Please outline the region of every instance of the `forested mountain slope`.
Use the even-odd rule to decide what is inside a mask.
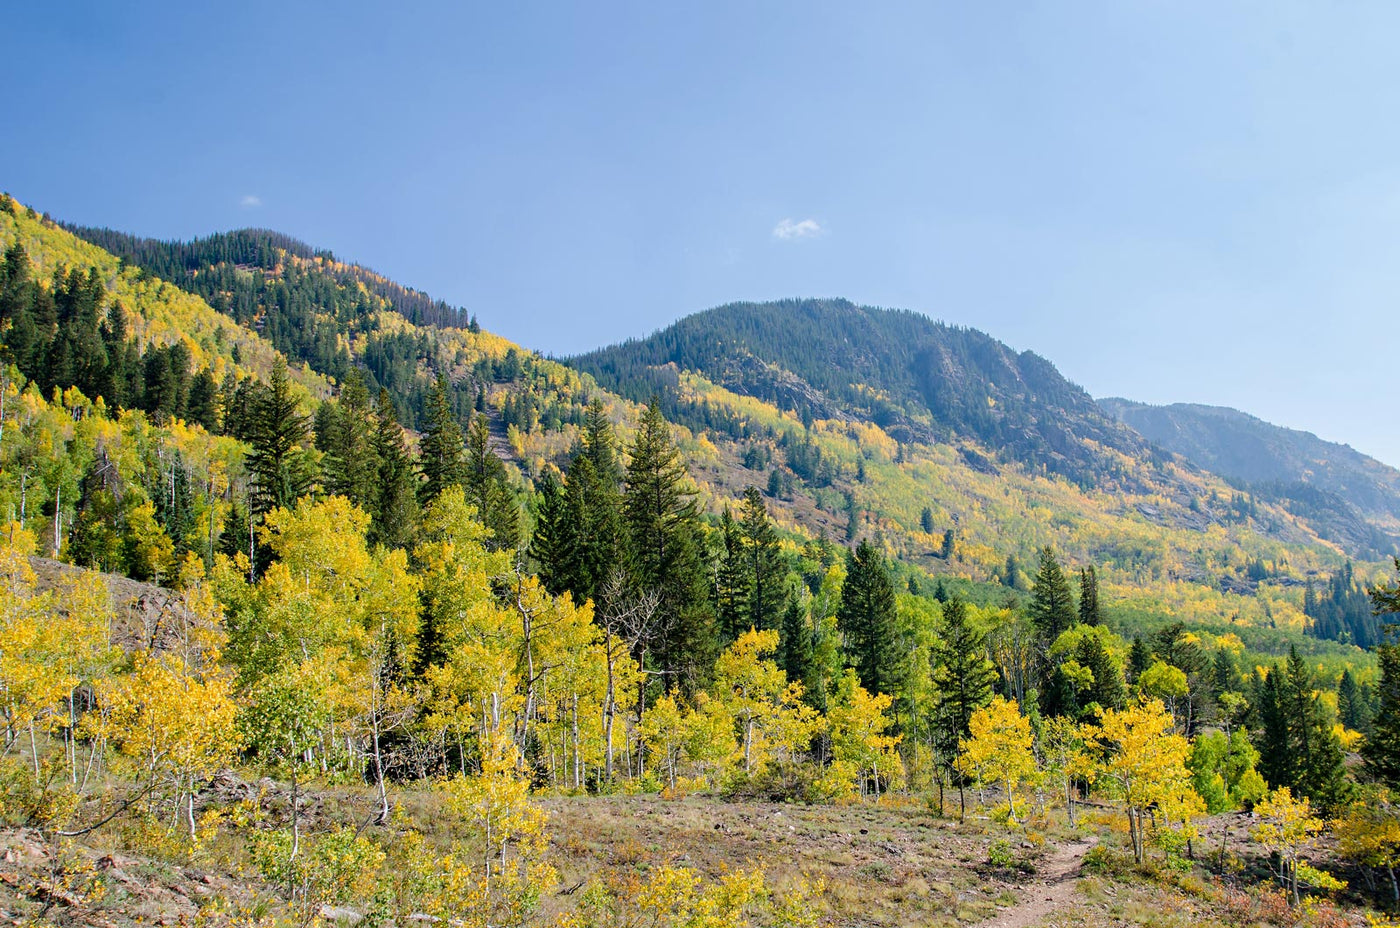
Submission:
[[[703,313],[653,337],[575,360],[575,370],[481,330],[468,314],[276,233],[250,230],[183,243],[162,243],[103,230],[79,230],[119,252],[119,259],[46,223],[40,226],[63,240],[44,261],[82,249],[122,278],[174,294],[255,346],[270,341],[290,358],[338,383],[358,370],[372,399],[383,388],[399,422],[427,429],[434,386],[442,379],[452,414],[464,425],[479,412],[489,428],[491,449],[507,460],[521,511],[522,542],[530,536],[542,479],[562,477],[580,441],[586,403],[597,399],[627,448],[644,402],[658,393],[706,513],[713,518],[758,485],[777,525],[797,545],[822,533],[838,541],[877,540],[907,571],[955,583],[984,602],[1022,598],[1039,548],[1049,545],[1074,566],[1096,565],[1123,621],[1157,623],[1176,617],[1242,628],[1304,630],[1303,585],[1309,577],[1321,582],[1341,569],[1345,556],[1286,510],[1243,493],[1148,446],[1135,432],[1117,423],[1042,358],[1012,350],[981,333],[941,326],[915,314],[864,309],[841,301],[740,305]],[[225,495],[206,506],[210,518],[233,518],[245,479],[238,463],[228,458]],[[1356,583],[1380,574],[1375,565],[1356,565]],[[157,278],[170,274],[198,297]],[[82,462],[64,499],[77,494]]]
[[[183,242],[140,238],[113,230],[71,226],[72,233],[113,253],[125,263],[196,294],[232,320],[263,335],[285,356],[339,382],[354,368],[363,372],[372,395],[387,389],[404,423],[419,427],[436,377],[446,376],[453,406],[460,417],[490,409],[501,438],[510,427],[529,433],[542,421],[548,430],[582,420],[578,376],[481,329],[468,313],[282,234],[262,229],[246,229]]]
[[[736,303],[692,315],[651,336],[580,356],[571,362],[606,386],[637,399],[673,384],[667,366],[699,373],[715,383],[809,418],[865,420],[876,424],[899,442],[970,440],[1006,459],[1067,478],[1087,487],[1106,477],[1121,475],[1105,449],[1141,457],[1148,452],[1140,438],[1101,411],[1086,392],[1063,377],[1049,361],[1029,351],[1018,352],[978,330],[943,325],[917,313],[859,306],[843,300],[791,300],[771,303]]]
[[[1181,455],[1201,467],[1276,501],[1313,526],[1321,537],[1333,540],[1359,556],[1375,558],[1395,553],[1400,542],[1400,472],[1343,444],[1323,440],[1311,433],[1277,426],[1235,409],[1195,404],[1150,405],[1109,397],[1098,402],[1105,410],[1162,448]]]

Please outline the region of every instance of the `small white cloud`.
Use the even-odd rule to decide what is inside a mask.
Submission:
[[[813,238],[823,233],[824,229],[817,220],[809,218],[798,221],[790,218],[784,218],[772,229],[772,236],[776,239],[786,241]]]
[[[248,194],[241,197],[240,202],[240,206],[244,208],[256,208],[262,206],[262,200],[258,195]]]

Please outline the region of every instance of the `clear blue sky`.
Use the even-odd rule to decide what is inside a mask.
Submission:
[[[824,295],[919,310],[1042,353],[1095,395],[1232,405],[1400,463],[1393,398],[1400,287],[1399,7],[1391,3],[1062,2],[578,4],[51,3],[16,3],[5,14],[4,130],[0,137],[0,187],[55,217],[161,237],[185,237],[246,225],[274,227],[475,311],[484,325],[541,351],[563,355],[648,332],[692,311],[737,300]]]

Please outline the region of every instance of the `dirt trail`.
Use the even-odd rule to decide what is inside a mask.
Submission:
[[[976,928],[1031,928],[1071,900],[1084,856],[1097,842],[1091,839],[1079,841],[1059,847],[1048,857],[1034,880],[1025,887],[1026,899],[1019,904],[1003,911],[993,918],[977,924]]]

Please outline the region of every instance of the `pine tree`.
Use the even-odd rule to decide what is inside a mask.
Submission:
[[[253,515],[261,515],[277,508],[290,508],[311,489],[314,479],[309,467],[301,456],[301,446],[308,436],[308,420],[301,412],[290,388],[285,360],[278,356],[267,387],[260,391],[251,425],[251,450],[247,465],[251,480],[250,501]]]
[[[897,622],[895,590],[882,556],[869,540],[863,540],[847,558],[847,575],[837,616],[838,625],[844,638],[849,662],[856,670],[861,683],[869,692],[894,694],[900,663],[897,647]]]
[[[1369,776],[1400,792],[1400,644],[1384,644],[1376,648],[1380,673],[1379,688],[1379,704],[1371,724],[1371,731],[1360,750]]]
[[[723,646],[728,646],[744,631],[748,630],[745,624],[750,613],[749,604],[750,592],[743,537],[739,524],[734,520],[727,504],[722,512],[719,536],[720,548],[716,559],[714,600],[718,632]]]
[[[1152,665],[1152,652],[1140,636],[1135,636],[1129,652],[1128,667],[1129,682],[1137,683],[1138,678]]]
[[[1032,588],[1032,601],[1030,605],[1030,616],[1046,642],[1052,642],[1062,633],[1075,624],[1077,618],[1069,585],[1052,550],[1047,545],[1040,553],[1040,566]]]
[[[1080,623],[1092,626],[1102,625],[1103,621],[1099,598],[1096,570],[1092,564],[1081,569],[1079,578],[1080,594],[1078,613]]]
[[[1122,670],[1117,660],[1111,655],[1098,634],[1085,634],[1079,641],[1075,654],[1076,661],[1091,672],[1093,681],[1088,693],[1089,700],[1103,709],[1123,709],[1126,703],[1126,689]]]
[[[671,437],[670,427],[660,410],[659,401],[653,400],[640,420],[630,452],[623,505],[630,574],[635,584],[658,595],[657,626],[664,631],[651,643],[668,687],[678,680],[697,680],[708,666],[713,637],[700,554],[701,530],[697,505],[685,462]]]
[[[423,437],[420,444],[419,469],[423,477],[419,490],[421,504],[425,506],[437,498],[447,487],[462,484],[464,475],[462,430],[451,405],[449,385],[445,377],[439,376],[428,396]]]
[[[971,621],[965,602],[956,596],[942,605],[943,625],[941,639],[930,655],[933,681],[936,688],[933,737],[936,751],[941,762],[950,769],[957,757],[959,743],[970,737],[970,720],[975,712],[989,703],[995,678],[995,668],[987,656],[984,637]],[[965,800],[962,781],[958,779],[960,810],[965,815]]]
[[[812,633],[803,609],[795,597],[788,600],[782,621],[779,654],[779,665],[785,672],[790,683],[798,683],[807,688],[810,681],[813,660]]]
[[[920,517],[920,527],[923,532],[931,535],[934,531],[934,519],[932,511],[930,507],[924,507],[921,512]]]
[[[1258,770],[1271,788],[1290,787],[1297,781],[1297,769],[1293,754],[1285,698],[1280,686],[1282,675],[1277,664],[1255,677],[1251,705],[1255,720],[1253,733],[1255,746],[1260,755]]]
[[[574,539],[567,513],[567,500],[564,489],[551,471],[546,471],[538,482],[535,529],[531,538],[530,552],[538,564],[538,575],[546,590],[552,595],[557,596],[570,589],[571,581],[570,566],[574,560],[573,544]]]
[[[324,424],[318,438],[318,446],[323,453],[323,483],[328,493],[345,497],[361,509],[368,511],[373,508],[379,466],[375,444],[375,425],[371,412],[369,395],[359,371],[353,371],[345,378],[337,402],[324,404],[318,412],[318,423],[325,412]]]
[[[418,507],[415,489],[416,477],[412,461],[404,441],[403,430],[398,422],[392,399],[387,389],[381,389],[374,416],[373,450],[378,472],[374,474],[374,490],[371,500],[371,523],[368,536],[371,543],[389,548],[405,548],[412,543],[418,520]]]
[[[758,630],[773,629],[777,627],[784,597],[783,582],[785,572],[779,555],[777,535],[769,518],[764,500],[757,489],[751,486],[746,488],[740,524],[748,574],[748,626]]]
[[[520,513],[504,465],[491,448],[489,426],[485,415],[477,414],[473,419],[468,430],[463,475],[463,481],[468,500],[475,505],[479,520],[493,532],[487,547],[491,550],[506,550],[518,547],[520,535]]]

